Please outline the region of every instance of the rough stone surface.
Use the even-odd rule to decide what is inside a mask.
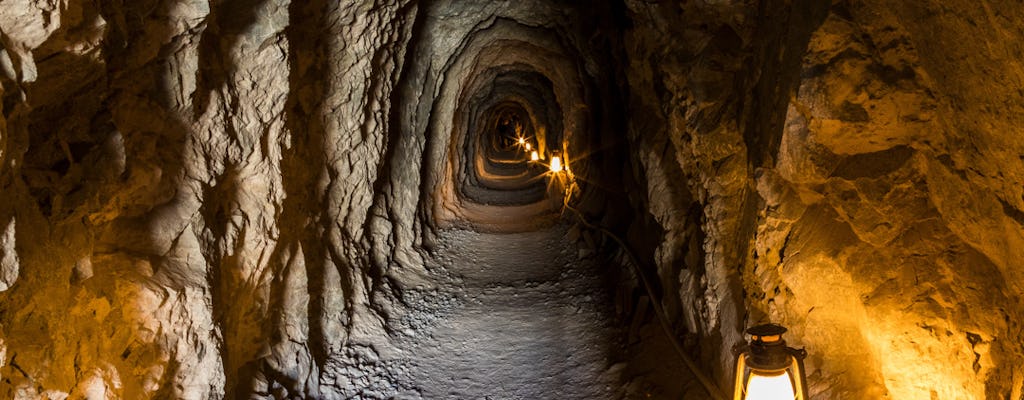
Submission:
[[[608,384],[583,397],[704,396],[695,385],[666,390],[674,376],[649,367],[672,357],[647,305],[654,300],[668,312],[669,329],[721,387],[730,388],[734,347],[747,327],[770,320],[790,327],[789,342],[806,348],[812,399],[1024,399],[1024,269],[1024,142],[1017,137],[1024,122],[1023,8],[1014,0],[962,1],[580,1],[0,0],[0,398],[434,398],[447,395],[441,380],[460,374],[471,387],[460,395],[487,395],[482,387],[505,382],[517,387],[495,393],[536,396],[513,373],[489,376],[473,355],[445,358],[446,368],[430,371],[425,360],[460,350],[494,355],[516,372],[527,359],[493,353],[482,338],[516,348],[526,336],[545,343],[535,357],[551,359],[556,341],[577,341],[580,356],[542,365],[568,373],[544,384],[556,392],[593,378]],[[458,258],[484,255],[501,267],[535,242],[558,247],[540,252],[577,267],[613,260],[605,271],[554,277],[528,269],[459,282],[474,272]],[[639,276],[614,241],[580,225],[563,231],[567,199],[587,219],[623,237],[638,258]],[[531,164],[522,150],[503,145],[502,118],[511,118],[543,158]],[[516,323],[516,337],[500,334],[498,314]],[[633,357],[599,357],[603,345],[634,353]],[[519,244],[507,252],[478,249],[507,239]],[[562,156],[568,171],[546,172],[554,155]],[[539,304],[554,305],[535,320],[526,317]],[[654,294],[642,289],[641,276],[655,281]],[[566,312],[578,304],[588,322]],[[587,300],[583,290],[607,291]]]
[[[647,263],[666,293],[659,299],[674,316],[675,329],[682,335],[694,336],[700,343],[700,356],[720,386],[731,390],[733,355],[730,349],[743,339],[741,332],[748,322],[739,271],[746,260],[757,201],[752,183],[753,171],[769,154],[771,134],[781,128],[785,102],[796,71],[786,70],[799,64],[799,57],[817,17],[828,4],[816,2],[775,3],[759,6],[754,2],[689,2],[681,5],[632,1],[626,2],[630,19],[623,32],[626,63],[623,70],[629,86],[628,130],[633,176],[625,178],[643,190],[627,191],[631,205],[641,217],[633,220],[628,231],[633,244],[651,255]],[[651,237],[651,231],[663,231]]]
[[[811,358],[812,391],[825,398],[864,397],[906,399],[963,398],[1021,398],[1021,282],[1015,261],[1024,227],[1020,223],[1020,141],[1006,135],[1017,125],[1022,94],[1005,88],[1021,74],[1018,60],[1009,55],[1019,50],[1020,31],[1007,31],[1007,21],[1021,9],[1013,5],[985,4],[979,8],[943,3],[892,4],[868,1],[836,4],[812,38],[802,66],[800,87],[791,102],[776,164],[760,172],[755,181],[766,206],[760,213],[754,256],[746,286],[753,306],[772,319],[794,327],[803,344],[822,353]],[[856,364],[855,372],[838,366]]]
[[[412,387],[416,398],[524,398],[609,399],[625,397],[619,369],[609,368],[623,356],[621,341],[604,291],[600,263],[594,258],[577,261],[575,245],[566,239],[566,225],[560,224],[547,229],[521,233],[481,233],[463,230],[447,230],[442,232],[433,270],[453,280],[452,284],[425,298],[418,309],[403,317],[409,326],[387,358],[407,366],[398,386]]]
[[[0,266],[0,291],[8,290],[16,281],[19,273],[19,258],[16,250],[15,225],[15,221],[13,218],[7,225],[0,235]]]
[[[1002,2],[969,5],[944,2],[839,2],[791,7],[740,2],[688,3],[682,6],[627,1],[634,28],[625,30],[630,96],[630,136],[637,181],[647,189],[630,201],[651,216],[634,222],[635,232],[663,229],[651,261],[663,285],[680,295],[662,297],[667,309],[680,310],[678,328],[701,336],[702,353],[725,387],[731,377],[731,344],[740,340],[739,329],[770,320],[791,327],[791,342],[810,350],[809,366],[812,398],[1021,398],[1024,378],[1017,365],[1022,358],[1020,269],[1015,266],[1021,233],[1020,141],[1015,139],[1022,100],[1020,86],[1018,5]],[[633,240],[638,247],[652,239],[637,232]]]
[[[6,355],[0,392],[7,398],[213,398],[243,396],[330,396],[341,388],[319,382],[324,370],[351,362],[345,344],[381,334],[382,324],[369,302],[377,281],[369,271],[370,252],[387,253],[389,248],[371,249],[367,222],[381,165],[387,148],[390,96],[399,74],[415,8],[397,1],[384,4],[268,1],[176,1],[110,2],[3,2],[0,17],[5,55],[2,216],[18,215],[18,229],[3,240],[5,273],[16,242],[22,274],[2,302]]]

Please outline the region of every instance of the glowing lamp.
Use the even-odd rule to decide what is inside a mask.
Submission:
[[[734,400],[808,400],[803,360],[807,354],[805,350],[788,347],[781,336],[788,330],[777,324],[766,324],[753,327],[746,331],[752,338],[737,357]]]
[[[527,151],[530,151],[532,149],[532,145],[530,143],[526,143],[525,142],[524,147]]]
[[[519,145],[522,146],[526,144],[525,139],[526,138],[520,137],[517,140]]]
[[[539,153],[536,151],[532,151],[531,154],[531,161],[539,161]]]
[[[562,172],[563,168],[560,157],[558,156],[554,156],[551,158],[550,167],[550,171],[554,173]]]

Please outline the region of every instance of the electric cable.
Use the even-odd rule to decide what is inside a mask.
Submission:
[[[571,196],[576,186],[574,182],[567,188],[563,206],[573,212],[582,224],[589,228],[600,232],[615,241],[629,260],[628,264],[631,265],[652,301],[651,302],[658,320],[665,334],[669,339],[677,353],[705,389],[714,400],[726,400],[725,396],[706,374],[701,371],[693,359],[688,356],[670,328],[667,316],[659,300],[655,297],[653,288],[646,276],[640,268],[638,259],[623,240],[606,228],[589,222],[580,211],[570,205]]]

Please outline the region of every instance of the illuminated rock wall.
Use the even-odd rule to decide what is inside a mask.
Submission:
[[[1014,3],[979,5],[920,2],[893,5],[886,2],[838,3],[812,38],[802,66],[800,89],[791,101],[775,166],[757,175],[756,188],[766,203],[760,212],[754,259],[744,271],[751,307],[795,328],[792,333],[820,355],[811,358],[816,392],[824,398],[963,399],[1020,398],[1024,378],[1022,336],[1021,244],[1024,233],[1022,179],[1024,143],[1018,136],[1024,95],[1017,87],[1022,80],[1020,19],[1024,10]]]
[[[739,340],[739,329],[770,321],[789,326],[791,344],[807,346],[812,398],[972,399],[1021,398],[1023,369],[1020,245],[1024,232],[1020,124],[1022,106],[1020,6],[1009,2],[982,5],[941,2],[842,2],[827,9],[821,3],[757,6],[733,2],[682,6],[631,2],[635,27],[624,32],[631,96],[630,134],[647,189],[646,199],[637,201],[666,232],[654,258],[664,286],[680,294],[663,299],[668,309],[680,309],[678,330],[698,336],[704,360],[720,363],[715,375],[728,386],[731,344]]]

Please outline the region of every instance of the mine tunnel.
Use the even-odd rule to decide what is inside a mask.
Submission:
[[[1024,7],[1018,1],[906,0],[423,0],[5,0],[0,9],[0,399],[886,399],[905,400],[1024,399],[1024,138]]]

